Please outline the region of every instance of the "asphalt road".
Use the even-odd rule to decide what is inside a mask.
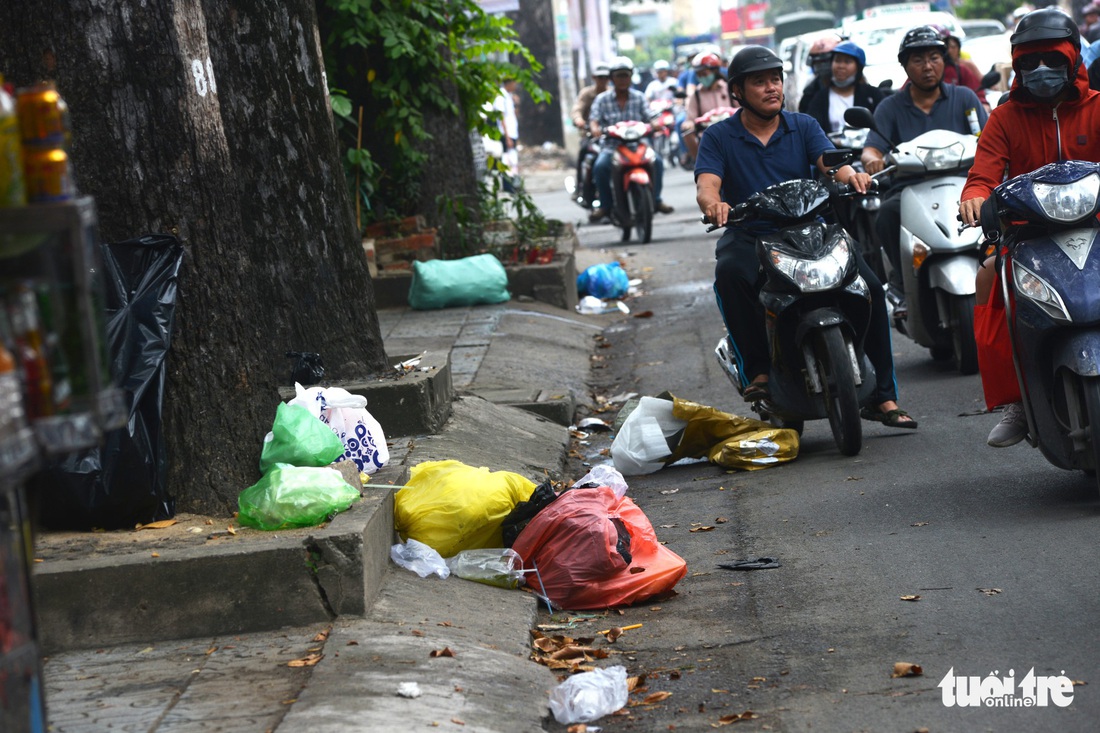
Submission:
[[[893,333],[901,405],[921,423],[918,431],[895,430],[864,422],[864,449],[853,459],[838,454],[825,420],[807,423],[798,460],[766,470],[734,473],[706,464],[669,467],[648,476],[629,477],[630,493],[651,519],[660,539],[689,562],[675,598],[627,609],[615,624],[644,623],[618,640],[612,662],[625,664],[630,674],[648,673],[648,692],[672,692],[669,698],[599,720],[605,731],[711,730],[725,716],[750,710],[758,717],[736,723],[736,730],[811,731],[1092,731],[1100,728],[1100,641],[1098,637],[1100,504],[1092,479],[1052,467],[1027,443],[997,451],[983,441],[997,418],[984,413],[978,376],[960,376],[900,334]],[[664,197],[677,211],[657,218],[652,244],[619,243],[619,232],[609,226],[581,226],[578,268],[619,258],[642,283],[640,296],[628,300],[633,312],[652,311],[651,318],[626,318],[609,329],[596,389],[608,396],[625,390],[652,395],[663,391],[743,415],[749,414],[712,356],[723,329],[711,291],[715,234],[706,234],[698,219],[691,174],[675,169],[667,172]],[[1027,707],[947,706],[940,685],[945,676],[1015,678],[1008,702],[1021,703],[1020,685],[1030,669],[1037,678],[1063,675],[1074,682],[1068,704]],[[544,184],[534,197],[547,216],[580,222],[585,214],[560,190]],[[718,568],[716,564],[761,555],[778,557],[781,568],[739,573]],[[923,676],[892,678],[897,661],[921,665]],[[598,463],[599,441],[583,448]],[[702,524],[714,530],[690,532]]]

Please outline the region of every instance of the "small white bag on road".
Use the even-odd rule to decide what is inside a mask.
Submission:
[[[611,448],[611,452],[615,468],[626,476],[646,474],[655,472],[663,467],[675,448],[675,442],[670,446],[668,439],[680,432],[686,427],[687,421],[673,417],[674,401],[643,396],[634,410],[629,414],[616,435]]]
[[[574,675],[563,682],[551,691],[549,706],[556,720],[561,724],[584,723],[591,722],[620,709],[626,705],[628,698],[626,668],[620,665]]]

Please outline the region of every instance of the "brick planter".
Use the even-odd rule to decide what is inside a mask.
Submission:
[[[525,255],[532,251],[531,247],[538,247],[537,253],[544,254],[552,249],[554,253],[548,262],[528,264],[524,255],[525,262],[513,264],[505,263],[509,283],[508,288],[513,298],[526,297],[565,309],[571,309],[577,304],[575,250],[579,242],[572,224],[565,223],[558,237],[536,240],[525,248],[519,245],[521,251]],[[411,281],[411,259],[407,260],[409,269],[399,269],[382,265],[380,249],[378,253],[380,271],[374,281],[376,308],[405,307]],[[431,257],[416,258],[423,261]]]

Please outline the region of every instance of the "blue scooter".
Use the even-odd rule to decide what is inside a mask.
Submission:
[[[1084,471],[1094,477],[1100,490],[1100,261],[1100,164],[1081,161],[1060,161],[1016,177],[998,186],[982,207],[980,224],[987,238],[1007,254],[997,260],[1014,363],[1029,429],[1028,442],[1059,468]]]

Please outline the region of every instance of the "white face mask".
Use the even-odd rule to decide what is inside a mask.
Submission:
[[[847,88],[853,86],[856,82],[856,76],[852,75],[845,79],[840,79],[834,76],[832,80],[833,86],[840,88]]]

